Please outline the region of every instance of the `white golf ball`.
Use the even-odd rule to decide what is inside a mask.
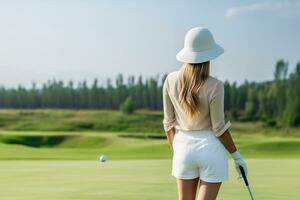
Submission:
[[[101,155],[99,158],[100,161],[103,162],[107,161],[108,157],[105,155]]]

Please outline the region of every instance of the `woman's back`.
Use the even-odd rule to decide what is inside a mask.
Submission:
[[[179,103],[180,85],[180,75],[181,71],[177,70],[169,73],[164,82],[163,88],[164,108],[164,118],[163,122],[165,131],[166,131],[173,127],[177,129],[184,130],[213,130],[217,136],[221,134],[231,126],[229,120],[225,125],[224,116],[224,87],[223,83],[219,80],[210,76],[209,76],[201,87],[198,93],[198,96],[200,104],[200,113],[197,115],[189,122],[187,115],[183,108]]]
[[[235,146],[229,131],[230,122],[225,123],[224,118],[224,84],[217,79],[210,76],[209,73],[210,61],[223,53],[224,49],[216,43],[210,31],[206,28],[196,27],[187,32],[185,37],[184,46],[176,56],[177,60],[183,63],[180,70],[169,73],[164,82],[163,87],[163,104],[164,116],[163,123],[168,142],[172,149],[172,174],[177,180],[178,195],[179,199],[195,199],[199,180],[200,180],[198,199],[216,199],[220,187],[223,181],[228,180],[228,163],[226,151],[230,152],[234,160],[236,169],[240,178],[242,175],[242,168],[247,176],[247,166],[241,155]]]

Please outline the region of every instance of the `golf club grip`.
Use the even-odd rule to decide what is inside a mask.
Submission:
[[[248,183],[248,182],[245,172],[242,166],[239,166],[239,168],[241,172],[243,178],[246,186],[250,185]]]

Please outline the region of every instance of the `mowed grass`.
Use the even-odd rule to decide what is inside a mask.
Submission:
[[[151,200],[155,199],[172,200],[177,199],[177,194],[175,182],[175,178],[171,176],[171,159],[150,159],[148,160],[110,160],[105,163],[101,163],[96,160],[92,161],[0,161],[0,189],[1,199],[10,200],[72,200],[76,199],[85,200]],[[249,178],[252,188],[257,199],[288,200],[296,200],[300,199],[300,170],[300,159],[247,159],[249,170]],[[230,178],[228,182],[223,183],[218,200],[238,200],[249,199],[248,192],[244,186],[242,180],[237,180],[233,165],[233,161],[230,158]]]
[[[171,151],[162,130],[162,112],[139,111],[132,115],[125,115],[116,111],[99,111],[48,110],[41,110],[0,110],[0,199],[7,200],[67,200],[71,199],[90,200],[98,199],[105,200],[112,200],[177,199],[175,180],[171,175]],[[300,199],[300,136],[300,128],[287,129],[264,127],[263,123],[244,123],[234,122],[230,129],[236,144],[248,163],[249,169],[249,178],[257,199],[278,199],[293,200]],[[230,158],[230,180],[223,184],[218,200],[238,200],[249,199],[248,193],[241,180],[237,181],[232,160]],[[102,153],[108,155],[109,160],[105,163],[101,163],[97,160]]]
[[[60,133],[54,132],[50,133],[30,132],[6,132],[0,132],[0,159],[16,160],[31,159],[43,160],[47,159],[64,160],[97,160],[101,154],[107,154],[112,159],[138,159],[161,158],[169,158],[171,154],[170,149],[167,144],[166,140],[150,139],[142,139],[122,137],[119,136],[115,133],[78,133],[70,132]],[[53,146],[44,146],[36,147],[25,145],[27,142],[32,146],[32,138],[37,137],[43,139],[38,139],[41,143],[49,137],[63,137],[62,141]]]
[[[128,115],[117,111],[95,110],[42,109],[0,109],[0,159],[43,159],[94,160],[101,154],[107,154],[113,159],[141,159],[170,158],[170,151],[162,127],[162,111],[152,111],[140,110],[133,114]],[[233,122],[230,130],[235,140],[237,145],[244,155],[252,157],[299,157],[300,153],[300,128],[277,128],[265,127],[263,123],[259,122],[251,122],[245,123],[237,122]]]
[[[91,132],[80,133],[72,132],[31,132],[9,131],[0,131],[0,160],[22,160],[26,159],[35,160],[97,160],[100,154],[104,154],[108,155],[110,159],[114,160],[119,159],[171,159],[171,150],[165,138],[160,139],[156,139],[144,137],[139,138],[131,137],[127,137],[128,133],[102,132],[97,133]],[[292,136],[283,137],[275,135],[249,134],[232,134],[241,153],[248,158],[300,158],[300,138]]]

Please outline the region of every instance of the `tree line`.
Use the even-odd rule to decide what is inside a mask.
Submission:
[[[225,88],[225,98],[224,102],[226,114],[230,116],[230,118],[245,121],[252,121],[261,120],[272,126],[291,127],[300,126],[300,63],[296,64],[295,70],[288,75],[288,61],[280,60],[275,64],[274,79],[275,80],[262,82],[250,82],[246,81],[241,85],[237,87],[236,83],[231,84],[226,81],[224,86]]]
[[[162,96],[161,94],[163,82],[166,76],[165,74],[160,80],[159,76],[148,78],[129,76],[125,82],[123,74],[119,74],[114,81],[108,77],[105,84],[100,85],[98,79],[94,79],[93,84],[89,87],[86,81],[80,82],[75,86],[74,81],[69,81],[67,84],[62,81],[52,80],[43,84],[41,88],[38,88],[35,83],[28,89],[19,85],[17,88],[10,88],[0,87],[0,108],[58,108],[81,109],[110,109],[115,110],[120,108],[121,104],[130,98],[134,100],[134,105],[135,109],[145,108],[152,110],[162,110]],[[225,112],[228,118],[236,120],[251,121],[262,120],[271,125],[288,126],[300,126],[300,63],[297,64],[294,71],[288,74],[288,62],[280,59],[276,64],[274,74],[274,80],[262,82],[250,82],[246,80],[243,84],[239,85],[235,82],[231,83],[224,81],[225,97]]]

